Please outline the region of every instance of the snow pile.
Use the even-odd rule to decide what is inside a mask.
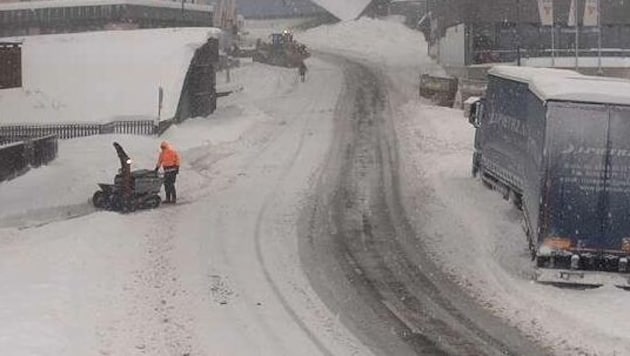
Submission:
[[[340,53],[357,59],[368,59],[372,62],[385,64],[389,66],[412,66],[431,62],[427,55],[427,44],[422,33],[412,30],[397,21],[386,21],[363,17],[357,20],[318,27],[297,35],[297,40],[315,49]]]
[[[164,100],[161,118],[171,118],[176,110],[180,93],[190,61],[196,49],[217,33],[215,29],[205,28],[187,28],[126,31],[111,31],[55,35],[31,36],[23,38],[23,88],[0,91],[0,124],[14,123],[101,122],[117,119],[157,119],[158,87],[164,88]]]

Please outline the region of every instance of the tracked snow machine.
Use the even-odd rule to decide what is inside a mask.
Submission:
[[[253,61],[271,65],[292,68],[296,68],[306,59],[311,56],[305,45],[298,42],[293,39],[293,35],[288,31],[281,32],[270,35],[272,42],[268,43],[257,40],[256,47],[252,59]]]
[[[93,205],[97,208],[126,213],[141,209],[157,208],[161,204],[161,199],[159,195],[163,182],[163,178],[157,171],[146,169],[142,169],[131,171],[131,160],[124,150],[119,144],[115,142],[114,146],[120,161],[121,167],[114,179],[114,184],[99,183],[100,190],[96,191],[93,195],[92,200]]]

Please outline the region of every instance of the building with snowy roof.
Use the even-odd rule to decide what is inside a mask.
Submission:
[[[101,30],[176,27],[213,27],[213,6],[196,4],[183,1],[179,2],[152,0],[49,0],[46,1],[33,1],[0,3],[0,37],[20,36],[42,34],[79,32]]]

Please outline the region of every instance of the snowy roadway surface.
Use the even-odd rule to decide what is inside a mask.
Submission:
[[[247,63],[232,73],[232,80],[246,89],[224,99],[213,116],[193,119],[169,130],[165,137],[181,150],[185,162],[178,180],[178,205],[124,215],[93,210],[87,201],[99,182],[111,181],[117,167],[112,141],[119,141],[135,161],[134,169],[153,166],[160,138],[113,135],[62,141],[58,158],[49,165],[0,185],[0,352],[9,355],[305,355],[520,354],[524,355],[629,354],[628,292],[612,289],[589,291],[564,290],[530,283],[531,266],[517,211],[469,176],[472,131],[459,110],[438,108],[417,100],[416,80],[421,71],[440,71],[426,56],[426,46],[418,34],[397,24],[368,20],[311,30],[300,38],[319,51],[308,62],[308,81],[300,84],[295,71]]]

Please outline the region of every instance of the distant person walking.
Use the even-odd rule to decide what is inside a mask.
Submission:
[[[301,80],[301,82],[305,82],[305,79],[306,73],[308,70],[303,60],[301,62],[298,69]]]
[[[175,150],[171,144],[164,140],[160,145],[161,151],[154,171],[158,171],[161,165],[164,172],[164,183],[166,198],[165,203],[176,203],[176,194],[175,183],[177,174],[178,174],[181,161],[179,153]]]

